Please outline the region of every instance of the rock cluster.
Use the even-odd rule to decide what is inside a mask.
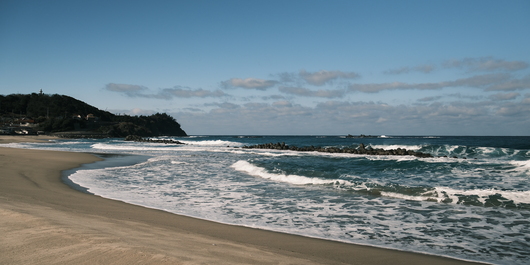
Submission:
[[[166,139],[167,140],[157,140],[145,138],[142,137],[137,135],[129,135],[123,140],[127,141],[142,142],[156,143],[173,144],[185,144],[179,141]]]
[[[333,153],[348,153],[352,154],[375,155],[383,155],[414,156],[424,158],[432,157],[431,154],[413,151],[400,148],[384,150],[379,148],[375,149],[368,147],[361,143],[357,148],[349,147],[340,148],[336,147],[320,147],[308,146],[304,147],[290,146],[283,143],[273,143],[261,144],[249,146],[244,146],[241,148],[250,149],[265,149],[286,150],[307,152],[311,151]]]
[[[350,134],[349,134],[345,137],[348,138],[378,138],[378,136],[370,135],[366,135],[362,134],[358,136],[354,136]]]

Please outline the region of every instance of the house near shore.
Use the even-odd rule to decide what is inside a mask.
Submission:
[[[29,129],[19,129],[14,131],[16,132],[14,133],[21,135],[25,135],[32,134],[32,131]]]
[[[86,120],[89,121],[95,121],[99,120],[99,118],[93,114],[89,114],[86,116]]]
[[[36,120],[24,118],[22,119],[21,119],[19,124],[21,124],[18,126],[25,127],[35,127],[39,125],[34,121]]]

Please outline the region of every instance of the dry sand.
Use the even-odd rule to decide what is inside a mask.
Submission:
[[[285,264],[472,264],[462,261],[440,257],[316,239],[261,230],[227,225],[187,217],[107,199],[77,191],[62,183],[60,179],[61,170],[75,168],[81,164],[97,161],[97,157],[90,154],[8,148],[0,147],[0,264]],[[4,136],[0,136],[0,142],[8,142]]]
[[[21,136],[15,135],[1,135],[0,138],[0,144],[5,143],[10,143],[31,142],[46,142],[50,140],[58,139],[59,138],[54,136],[40,135],[19,135]]]

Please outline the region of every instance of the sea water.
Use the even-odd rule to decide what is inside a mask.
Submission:
[[[79,169],[67,176],[72,185],[99,196],[184,215],[230,224],[251,227],[338,241],[383,247],[499,264],[527,264],[530,259],[530,137],[477,137],[389,136],[369,138],[349,138],[338,136],[194,136],[164,138],[181,141],[186,145],[128,142],[118,139],[53,140],[48,143],[26,143],[8,144],[3,146],[111,154],[119,156],[107,156],[106,163]],[[419,158],[412,156],[377,156],[337,153],[303,152],[241,148],[246,145],[262,144],[271,142],[297,146],[356,147],[362,143],[367,147],[389,149],[401,148],[432,154],[433,158]]]

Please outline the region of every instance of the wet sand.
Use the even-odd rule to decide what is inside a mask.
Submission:
[[[128,204],[76,191],[61,182],[61,171],[99,160],[99,158],[91,154],[8,148],[0,147],[0,254],[0,264],[211,264],[430,264],[473,264],[468,262],[448,258],[317,239],[249,228],[221,224]],[[4,136],[0,136],[0,143],[11,142]],[[25,136],[22,141],[31,140]]]

